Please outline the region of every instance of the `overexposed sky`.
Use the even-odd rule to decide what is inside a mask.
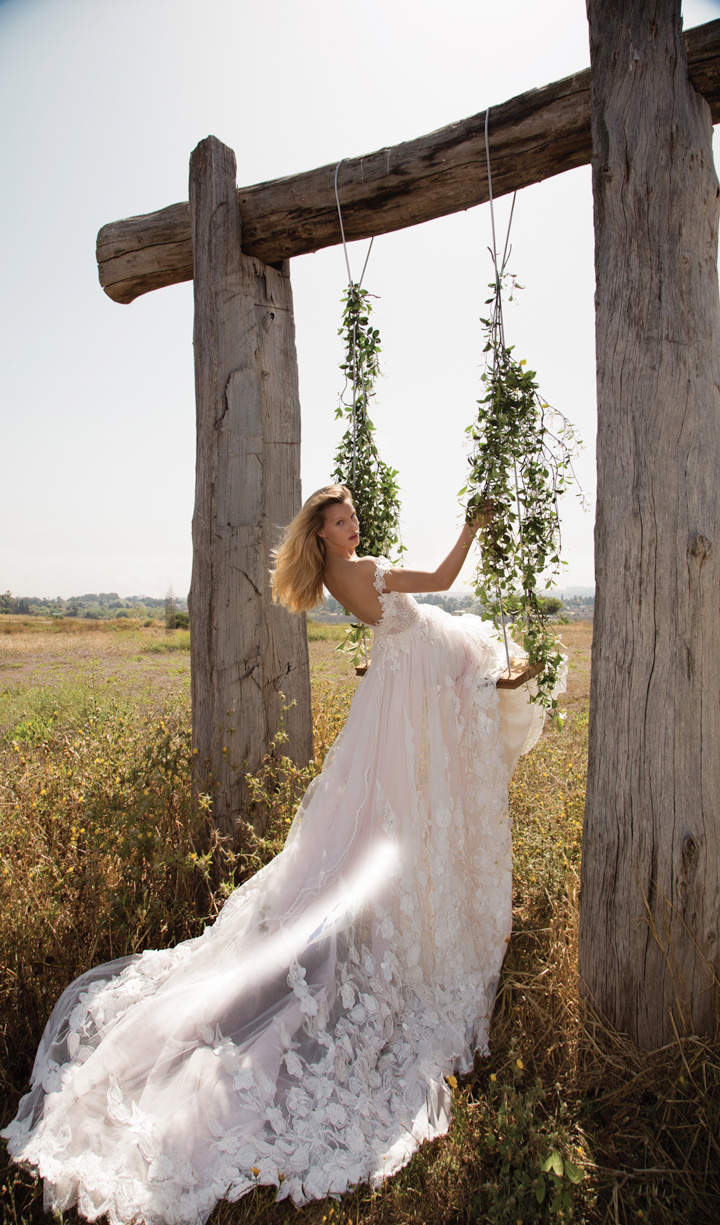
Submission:
[[[295,173],[412,138],[583,68],[589,61],[584,3],[572,0],[368,0],[361,6],[341,0],[209,0],[0,0],[0,77],[2,288],[0,324],[0,587],[19,595],[64,596],[98,590],[155,596],[189,589],[195,450],[191,283],[155,291],[124,307],[110,301],[98,287],[95,236],[104,223],[186,199],[189,154],[211,132],[236,150],[239,185]],[[373,412],[382,456],[400,471],[408,565],[434,566],[449,548],[460,520],[456,493],[465,480],[464,432],[481,391],[482,335],[479,322],[491,274],[489,209],[484,206],[376,240],[364,284],[378,297],[374,314],[383,340],[383,375]],[[593,499],[595,416],[592,207],[589,167],[521,191],[516,206],[511,267],[526,288],[507,312],[508,339],[538,373],[543,394],[576,424],[587,444],[578,469],[586,492]],[[303,421],[303,489],[306,494],[327,481],[340,430],[333,413],[342,382],[337,331],[346,273],[341,247],[292,261]],[[592,585],[592,517],[568,496],[564,514],[566,570],[561,585]],[[686,28],[718,17],[720,6],[707,0],[687,0],[683,7]],[[359,275],[367,244],[351,246],[353,273]],[[501,229],[509,205],[505,199],[496,206]]]

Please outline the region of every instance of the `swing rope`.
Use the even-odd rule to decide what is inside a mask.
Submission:
[[[352,339],[352,435],[353,439],[352,462],[352,471],[353,487],[356,482],[357,434],[357,412],[356,408],[357,374],[359,372],[365,406],[367,407],[367,397],[362,368],[357,362],[357,329],[354,323]],[[335,195],[348,281],[348,292],[352,293],[354,284],[352,278],[338,189],[338,180],[340,167],[345,159],[343,157],[337,164],[335,169],[334,184]],[[356,286],[360,291],[374,241],[373,236],[370,241],[360,279]],[[366,662],[368,656],[365,650]]]
[[[337,164],[335,169],[334,184],[334,188],[340,228],[349,285],[352,284],[352,280],[343,221],[339,197],[338,182],[339,170],[345,159],[343,157]],[[369,246],[358,285],[358,289],[362,284],[375,237],[371,237]]]
[[[502,348],[505,344],[504,321],[502,309],[501,283],[512,248],[509,243],[517,193],[513,193],[511,208],[507,228],[501,264],[498,266],[498,261],[491,165],[489,143],[489,124],[490,106],[486,110],[484,132],[485,142],[488,195],[490,211],[492,242],[491,255],[495,276],[496,291],[493,324],[498,330]],[[498,604],[507,665],[508,679],[512,677],[511,663],[501,590],[498,585],[497,590]],[[517,467],[513,460],[515,492],[518,523],[520,523],[520,508]],[[495,352],[492,360],[497,360]]]
[[[352,406],[351,410],[352,430],[352,474],[353,488],[356,484],[357,446],[357,379],[359,374],[365,408],[367,411],[367,395],[362,367],[358,362],[357,351],[357,326],[354,322],[352,337]],[[340,167],[345,159],[343,157],[336,165],[334,179],[334,188],[343,249],[348,279],[348,293],[352,294],[354,289],[340,201],[338,185]],[[357,286],[358,292],[362,285],[374,241],[372,236]],[[367,630],[363,627],[362,646],[366,669],[368,665],[367,640]]]

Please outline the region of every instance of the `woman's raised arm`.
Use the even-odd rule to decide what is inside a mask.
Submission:
[[[434,571],[425,571],[395,568],[386,574],[385,584],[388,591],[399,591],[409,593],[447,591],[458,576],[477,531],[492,518],[493,509],[491,501],[487,499],[483,506],[477,510],[471,523],[464,525],[458,540],[450,552]]]
[[[385,573],[385,590],[410,593],[446,591],[450,588],[460,572],[470,547],[474,539],[478,524],[471,526],[465,524],[459,538],[449,553],[433,572],[397,567]]]

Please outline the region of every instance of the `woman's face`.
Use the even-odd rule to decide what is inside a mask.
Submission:
[[[324,540],[327,549],[349,557],[354,552],[359,540],[359,521],[352,501],[346,500],[341,503],[335,503],[326,507],[324,514],[324,527],[317,535]]]

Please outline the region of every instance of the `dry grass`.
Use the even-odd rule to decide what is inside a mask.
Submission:
[[[137,632],[141,629],[151,628],[161,631],[165,628],[163,621],[130,617],[96,620],[91,618],[23,616],[4,613],[0,619],[0,638],[15,637],[37,637],[83,638],[89,634],[102,636],[128,632]]]
[[[562,635],[572,661],[564,732],[547,731],[536,751],[521,763],[511,787],[515,847],[514,926],[491,1030],[491,1055],[454,1089],[454,1121],[449,1136],[422,1148],[406,1169],[376,1193],[362,1187],[338,1202],[324,1201],[297,1211],[261,1188],[236,1205],[220,1204],[211,1225],[274,1225],[300,1218],[309,1225],[405,1225],[571,1221],[595,1225],[636,1223],[715,1225],[720,1218],[720,1043],[679,1038],[663,1050],[647,1055],[603,1025],[580,1000],[577,987],[578,884],[587,737],[590,625],[563,626]],[[59,647],[56,633],[11,634],[0,645],[0,665],[21,663],[0,698],[0,728],[6,731],[0,836],[0,1007],[5,1118],[12,1113],[52,999],[75,973],[112,952],[178,939],[198,931],[223,900],[211,870],[217,856],[200,813],[189,806],[187,652],[149,652],[161,630],[68,635]],[[294,803],[343,721],[356,678],[324,626],[310,641],[318,759],[310,771],[287,771],[279,788],[277,762],[269,758],[257,783],[266,800],[272,796],[270,831],[241,860],[225,858],[226,876],[240,879],[278,849]],[[36,1225],[45,1220],[40,1194],[29,1175],[7,1167],[0,1197],[3,1224]],[[155,682],[163,676],[176,694],[170,706],[159,712]]]
[[[189,691],[189,634],[181,629],[167,635],[159,622],[145,627],[139,620],[121,619],[114,621],[70,620],[55,621],[42,618],[16,618],[5,615],[0,623],[0,675],[0,735],[7,733],[22,715],[46,717],[55,709],[62,720],[73,720],[89,701],[105,709],[110,702],[159,713],[168,701]],[[26,633],[23,628],[26,621],[32,623]]]

